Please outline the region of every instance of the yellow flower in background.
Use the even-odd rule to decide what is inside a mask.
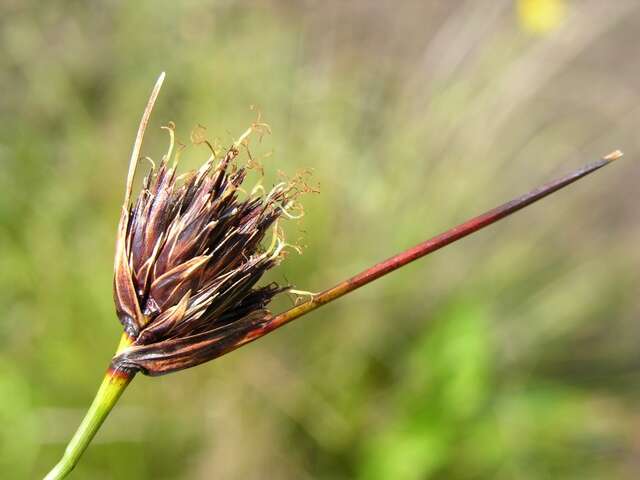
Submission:
[[[526,31],[537,34],[543,34],[555,29],[561,24],[565,16],[565,0],[517,0],[517,7],[518,21],[521,28]]]

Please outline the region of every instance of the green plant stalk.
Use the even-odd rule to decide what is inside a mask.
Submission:
[[[73,469],[112,409],[133,378],[135,374],[121,370],[115,370],[109,367],[96,395],[83,420],[66,448],[62,458],[46,476],[43,480],[55,480],[65,478]],[[128,339],[124,335],[118,349],[118,353],[129,344]]]

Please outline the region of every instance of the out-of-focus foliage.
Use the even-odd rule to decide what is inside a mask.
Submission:
[[[136,378],[79,465],[75,478],[371,479],[478,478],[637,478],[640,449],[640,327],[638,323],[638,198],[639,52],[640,5],[635,1],[533,2],[455,2],[393,1],[46,2],[8,0],[0,8],[0,298],[4,309],[0,326],[0,462],[3,478],[36,478],[54,464],[90,402],[119,338],[111,295],[113,243],[130,147],[146,97],[159,71],[168,73],[149,131],[143,153],[157,159],[165,150],[166,136],[159,127],[173,119],[184,143],[195,125],[204,124],[210,137],[228,145],[256,117],[249,105],[256,105],[275,132],[252,150],[264,163],[269,184],[279,169],[289,173],[311,167],[323,193],[306,197],[306,219],[289,233],[306,245],[304,256],[291,256],[274,275],[313,292],[577,165],[620,147],[628,158],[515,217],[367,287],[254,344],[210,364],[164,378]],[[183,156],[187,167],[206,158],[206,148],[190,147]],[[549,14],[534,8],[562,8],[562,18],[549,23]],[[532,37],[526,25],[544,18],[545,27]]]

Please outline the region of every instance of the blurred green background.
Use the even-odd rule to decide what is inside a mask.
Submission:
[[[111,295],[114,240],[130,148],[146,98],[160,70],[168,73],[142,152],[159,159],[168,140],[159,127],[173,119],[184,143],[195,125],[206,125],[209,136],[228,146],[255,118],[254,104],[274,130],[255,150],[269,172],[311,169],[322,194],[305,197],[306,218],[289,229],[293,239],[303,235],[304,256],[291,255],[272,277],[314,292],[555,176],[620,147],[626,159],[495,226],[389,276],[249,346],[209,364],[161,378],[137,377],[87,452],[72,478],[111,479],[447,479],[640,478],[640,374],[638,164],[640,109],[640,4],[636,1],[497,0],[493,1],[319,1],[51,2],[4,0],[0,9],[0,299],[0,477],[40,478],[57,460],[92,399],[120,336]],[[186,166],[196,166],[207,154],[195,146],[186,153]],[[288,308],[292,299],[283,298],[273,309]]]

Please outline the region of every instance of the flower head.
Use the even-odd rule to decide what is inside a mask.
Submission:
[[[158,166],[152,165],[136,201],[130,202],[132,175],[131,169],[117,239],[114,282],[114,297],[117,313],[131,344],[112,359],[115,366],[152,375],[159,375],[197,365],[225,353],[262,324],[270,316],[266,306],[276,294],[287,289],[274,283],[260,287],[255,286],[265,272],[280,262],[285,244],[276,222],[281,215],[291,216],[290,209],[298,207],[294,199],[300,191],[299,181],[279,183],[267,193],[261,186],[247,194],[241,187],[248,169],[236,165],[235,161],[250,132],[265,126],[256,123],[218,160],[214,152],[199,170],[177,176],[175,160],[171,165],[174,147],[173,125],[167,126],[171,140],[169,150]],[[274,232],[267,249],[261,246],[269,230]]]

